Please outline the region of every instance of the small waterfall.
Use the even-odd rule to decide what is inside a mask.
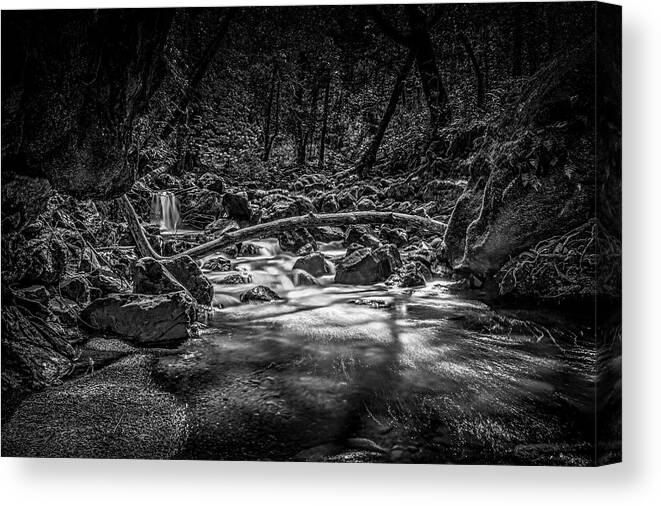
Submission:
[[[160,224],[161,229],[176,232],[181,224],[181,219],[179,211],[179,203],[176,197],[172,192],[166,191],[160,191],[152,195],[152,201],[153,221]]]

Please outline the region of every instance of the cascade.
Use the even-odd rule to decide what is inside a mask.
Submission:
[[[152,207],[154,222],[160,224],[161,229],[169,231],[177,231],[181,224],[181,219],[179,211],[179,201],[173,193],[168,191],[161,191],[153,194],[152,199]]]

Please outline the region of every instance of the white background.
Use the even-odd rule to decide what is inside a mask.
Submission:
[[[5,504],[91,505],[144,504],[315,504],[381,504],[442,505],[487,504],[566,505],[581,504],[618,505],[661,504],[661,412],[659,408],[661,357],[661,307],[659,278],[661,255],[660,233],[661,167],[658,154],[661,149],[660,108],[661,17],[658,0],[623,0],[624,78],[624,434],[624,463],[598,469],[374,465],[334,464],[112,461],[0,459],[0,496]],[[12,8],[180,6],[184,1],[35,1],[0,1],[3,9]],[[189,5],[274,4],[279,2],[210,2],[193,2]]]

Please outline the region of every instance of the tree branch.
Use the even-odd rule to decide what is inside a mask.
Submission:
[[[279,233],[301,228],[361,224],[387,224],[414,227],[421,231],[441,236],[445,233],[446,225],[438,221],[418,216],[391,212],[359,211],[348,213],[310,214],[280,219],[227,233],[226,235],[190,249],[182,254],[190,256],[195,259],[203,257],[218,250],[247,240],[271,237]]]

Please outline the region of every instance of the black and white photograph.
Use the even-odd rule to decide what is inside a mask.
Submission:
[[[1,254],[2,308],[2,457],[112,459],[593,467],[619,463],[622,453],[622,8],[599,2],[467,3],[114,8],[2,10]]]

